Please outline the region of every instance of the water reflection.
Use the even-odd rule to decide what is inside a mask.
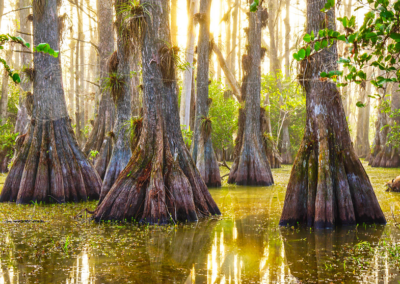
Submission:
[[[222,219],[203,221],[192,225],[148,228],[128,225],[100,225],[78,222],[64,214],[74,215],[88,204],[68,205],[56,209],[62,211],[56,222],[49,215],[53,207],[37,207],[35,213],[40,218],[50,221],[43,224],[8,224],[0,227],[0,283],[91,283],[204,283],[211,284],[230,283],[360,283],[397,283],[399,267],[389,261],[390,257],[387,250],[381,249],[383,242],[398,242],[400,231],[391,225],[385,227],[363,226],[326,231],[299,230],[295,228],[278,228],[278,222],[282,208],[289,171],[284,167],[281,172],[275,170],[274,174],[277,185],[268,188],[228,187],[210,191],[223,213]],[[390,214],[390,203],[400,204],[400,194],[387,193],[377,187],[377,195],[386,214]],[[17,210],[28,210],[25,214],[29,216],[33,208],[7,205],[8,215]],[[375,182],[388,179],[390,173],[385,176],[373,172],[371,180]],[[63,248],[67,239],[71,241],[67,251]]]

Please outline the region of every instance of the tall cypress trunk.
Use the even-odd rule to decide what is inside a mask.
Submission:
[[[111,189],[102,202],[95,211],[94,218],[98,222],[102,220],[122,220],[164,224],[172,219],[176,221],[195,221],[202,217],[220,213],[197,169],[184,143],[180,127],[175,72],[175,67],[172,61],[174,49],[170,48],[171,37],[169,27],[169,0],[148,0],[148,12],[143,13],[147,23],[142,46],[142,57],[144,92],[143,97],[144,120],[140,140],[127,166],[121,173]]]
[[[112,102],[110,91],[106,86],[105,80],[108,76],[107,62],[114,50],[114,35],[112,23],[113,19],[113,13],[111,0],[97,0],[98,37],[99,43],[99,60],[100,78],[99,83],[101,92],[99,106],[94,122],[94,126],[83,149],[83,151],[87,156],[91,150],[100,152],[97,156],[95,163],[95,167],[101,178],[103,179],[110,160],[112,151],[112,137],[108,134],[113,130],[115,112],[115,108]]]
[[[69,101],[68,108],[69,114],[72,119],[74,119],[74,109],[75,111],[74,104],[75,83],[75,73],[74,69],[75,63],[74,61],[75,57],[76,41],[72,39],[69,46],[70,50],[70,65],[69,69],[70,75],[69,85],[68,100]]]
[[[85,200],[98,198],[101,184],[101,180],[91,164],[80,150],[71,126],[66,106],[62,81],[61,61],[60,57],[56,58],[40,53],[34,53],[34,66],[36,73],[33,85],[34,100],[32,118],[27,135],[8,175],[0,196],[0,202],[6,202],[11,201],[26,204],[35,201],[40,202],[55,201],[60,203],[64,202]],[[59,41],[57,9],[57,0],[48,0],[38,5],[33,5],[33,42],[35,46],[46,41],[55,50],[59,50]]]
[[[231,43],[232,47],[231,50],[231,54],[230,61],[231,59],[230,68],[231,72],[235,75],[236,75],[236,45],[238,29],[237,30],[238,24],[238,16],[239,4],[239,0],[235,0],[234,7],[232,15],[232,32]]]
[[[210,51],[210,18],[211,0],[200,0],[200,14],[199,12],[200,23],[198,46],[197,77],[196,115],[195,120],[194,136],[192,144],[192,157],[201,175],[207,186],[212,187],[217,187],[221,186],[221,179],[218,165],[211,139],[211,132],[212,124],[208,117],[209,106],[211,102],[208,96],[209,69]]]
[[[360,108],[358,108],[357,119],[356,137],[355,146],[355,150],[359,158],[365,158],[364,154],[365,152],[364,146],[365,146],[363,139],[365,138],[364,132],[365,128],[364,127],[365,111],[367,106]],[[359,86],[359,96],[358,101],[366,105],[367,98],[366,89],[366,83],[364,80]]]
[[[79,42],[77,42],[75,48],[75,78],[75,122],[76,126],[75,131],[78,143],[82,142],[81,141],[82,126],[81,123],[80,110],[81,106],[80,99],[81,96],[79,83],[80,83],[79,77],[79,73],[80,55],[79,57],[80,51],[80,46]]]
[[[236,141],[235,152],[235,159],[230,172],[228,183],[235,183],[239,185],[273,185],[273,179],[269,163],[264,148],[264,143],[262,138],[260,120],[260,102],[261,80],[261,70],[260,66],[261,58],[261,18],[262,12],[260,6],[257,12],[250,12],[249,19],[248,42],[248,54],[243,56],[244,75],[242,86],[242,100],[245,104],[244,109],[241,109],[239,115],[239,127]]]
[[[103,200],[118,177],[121,171],[125,168],[131,157],[132,153],[130,144],[129,121],[131,117],[131,102],[132,98],[131,89],[131,85],[132,81],[130,77],[131,71],[131,56],[137,56],[133,52],[129,42],[129,39],[124,32],[126,25],[124,18],[127,17],[127,13],[122,11],[125,5],[129,4],[127,0],[118,0],[115,4],[115,10],[117,17],[116,21],[117,37],[117,70],[108,70],[117,75],[119,87],[113,86],[112,93],[117,113],[114,128],[115,144],[113,148],[112,155],[106,171],[101,191],[100,202]],[[109,75],[112,76],[111,72]]]
[[[230,69],[231,65],[230,67],[231,60],[230,62],[231,48],[231,22],[230,24],[231,17],[227,17],[225,21],[225,44],[226,60],[228,68]],[[231,7],[231,0],[226,0],[226,6],[227,12],[229,12]],[[225,76],[225,84],[227,88],[229,85],[228,81],[227,80]]]
[[[353,148],[340,95],[334,82],[319,80],[319,73],[337,69],[337,51],[336,43],[328,49],[313,55],[311,59],[312,64],[307,60],[302,61],[301,68],[303,76],[301,82],[306,92],[306,99],[307,119],[304,137],[292,169],[287,189],[280,225],[306,225],[318,228],[333,228],[337,225],[352,225],[364,223],[387,223],[369,179]],[[335,12],[331,10],[325,14],[320,11],[324,6],[327,0],[307,0],[307,32],[317,34],[323,21],[327,21],[329,29],[335,30]]]
[[[180,124],[185,126],[185,128],[188,128],[190,124],[190,111],[191,101],[192,87],[193,69],[194,71],[193,59],[195,43],[195,23],[194,16],[198,10],[198,0],[189,0],[188,3],[188,23],[187,38],[185,56],[185,60],[189,65],[185,70],[183,74],[183,82],[181,99],[180,106]]]

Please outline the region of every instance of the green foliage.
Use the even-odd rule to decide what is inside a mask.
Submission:
[[[289,119],[289,131],[291,146],[291,152],[294,156],[298,150],[304,134],[304,126],[306,122],[306,100],[305,95],[301,86],[290,78],[286,78],[281,72],[276,75],[279,80],[276,80],[275,74],[267,74],[262,76],[261,87],[262,102],[264,102],[267,95],[269,96],[270,105],[264,105],[265,109],[270,111],[271,119],[272,135],[271,140],[276,141],[279,146],[283,134],[279,134],[279,141],[277,141],[278,134],[281,130],[282,122],[282,114],[286,113],[285,119]],[[281,88],[279,88],[278,82],[280,82]]]
[[[181,130],[184,142],[188,149],[190,149],[192,141],[193,133],[194,132],[190,130],[190,127],[187,127],[187,130],[185,125],[181,125]]]
[[[11,158],[13,155],[13,150],[15,145],[15,141],[18,135],[18,133],[14,133],[14,127],[10,123],[6,123],[2,125],[0,120],[0,151],[7,149],[8,153],[7,156]]]
[[[7,43],[14,43],[19,44],[25,47],[30,48],[30,44],[26,42],[20,37],[15,37],[8,34],[0,34],[0,50],[4,49],[4,45]],[[15,82],[13,83],[20,83],[21,81],[19,74],[12,69],[11,68],[7,63],[6,60],[0,57],[0,61],[3,65],[10,78]],[[41,52],[46,53],[54,57],[58,57],[59,51],[54,51],[54,50],[50,48],[49,44],[45,43],[41,43],[36,47],[33,48],[35,52]]]
[[[400,109],[392,109],[391,103],[390,100],[383,100],[380,106],[379,105],[379,110],[383,113],[384,113],[391,118],[392,123],[384,125],[381,129],[382,130],[385,128],[389,128],[389,131],[387,135],[387,143],[385,143],[389,146],[392,146],[396,148],[399,148],[400,144]]]
[[[99,153],[99,151],[95,150],[91,150],[89,154],[89,156],[90,160],[91,160],[93,161]]]
[[[239,104],[233,97],[229,98],[224,98],[224,89],[221,88],[221,82],[213,81],[209,86],[209,97],[213,100],[209,110],[209,117],[213,117],[212,132],[212,138],[213,146],[215,150],[219,149],[222,150],[234,146],[233,135],[237,131],[238,121],[238,116]]]
[[[329,47],[337,41],[342,41],[347,45],[346,47],[349,51],[349,55],[345,58],[340,58],[338,62],[342,64],[349,72],[344,78],[345,82],[337,84],[344,87],[349,82],[354,82],[358,84],[367,79],[366,74],[363,70],[368,66],[372,66],[380,70],[381,75],[370,79],[371,83],[381,89],[386,83],[393,82],[400,82],[399,54],[400,52],[400,0],[393,1],[381,0],[357,0],[359,5],[354,11],[366,7],[371,9],[364,16],[363,24],[356,30],[356,16],[338,18],[344,29],[343,33],[338,32],[327,28],[321,29],[316,37],[312,34],[306,34],[303,39],[306,45],[293,55],[296,60],[301,61]],[[328,0],[321,12],[326,12],[335,6],[335,0]],[[333,74],[331,75],[321,73],[321,77],[336,79],[337,76],[342,76],[342,73]]]
[[[259,0],[254,0],[252,4],[250,6],[250,12],[256,12],[258,9],[259,4]]]

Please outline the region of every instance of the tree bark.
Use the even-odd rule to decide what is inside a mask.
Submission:
[[[169,26],[169,9],[168,0],[149,0],[149,12],[144,14],[147,23],[142,46],[142,59],[144,90],[143,99],[144,117],[142,131],[139,142],[127,166],[121,173],[108,194],[96,210],[93,218],[99,222],[103,220],[120,220],[135,221],[153,224],[166,224],[169,220],[180,221],[196,221],[200,218],[220,213],[197,169],[184,143],[180,127],[175,72],[175,66],[166,64],[166,56],[173,56],[172,50],[167,43],[171,42]]]
[[[118,48],[117,53],[118,59],[117,76],[122,80],[120,89],[119,87],[117,91],[112,91],[117,113],[115,126],[114,127],[114,133],[116,142],[113,148],[112,155],[104,178],[99,203],[103,200],[108,193],[121,172],[129,162],[132,154],[130,142],[129,122],[131,118],[131,102],[132,98],[131,89],[131,63],[130,56],[135,56],[125,36],[121,36],[121,32],[119,32],[117,42]],[[128,15],[120,10],[124,5],[127,5],[128,0],[118,0],[115,4],[115,11],[117,16],[116,23],[116,27],[118,31],[123,31],[125,23],[124,20]]]
[[[365,106],[366,107],[358,108],[357,119],[357,128],[355,146],[355,150],[359,158],[365,158],[364,153],[366,152],[364,148],[365,144],[363,140],[364,139],[365,139],[364,131],[365,129],[364,124],[367,99],[366,88],[366,83],[364,80],[359,86],[359,96],[358,101],[364,104]]]
[[[260,66],[261,58],[261,9],[259,8],[257,12],[251,12],[249,16],[249,25],[248,54],[243,57],[244,75],[242,86],[242,100],[245,104],[244,109],[240,109],[239,120],[239,126],[235,149],[235,159],[229,175],[228,183],[235,183],[239,185],[246,185],[267,186],[273,184],[273,179],[269,163],[264,150],[264,145],[260,128],[260,102],[261,80],[261,70]]]
[[[231,45],[231,22],[230,24],[231,17],[227,17],[227,18],[225,21],[225,44],[226,60],[228,68],[230,69],[230,65],[231,59],[230,61]],[[231,7],[231,0],[226,0],[226,12],[228,12],[229,14]],[[227,86],[230,84],[229,83],[226,77],[225,80],[225,85]]]
[[[180,106],[180,124],[188,128],[190,124],[190,111],[191,101],[192,87],[193,69],[194,71],[193,61],[195,41],[195,27],[194,16],[198,10],[198,0],[189,0],[188,3],[188,22],[187,39],[185,57],[186,61],[189,65],[183,73],[183,83],[181,99]]]
[[[43,53],[34,53],[34,65],[36,72],[33,88],[34,94],[34,103],[31,123],[28,132],[21,149],[16,158],[6,180],[0,196],[0,202],[11,201],[24,204],[34,201],[41,202],[55,201],[59,203],[73,201],[77,201],[98,198],[101,184],[101,179],[79,148],[72,129],[66,106],[62,82],[61,61],[60,57],[55,58]],[[33,41],[35,46],[43,42],[47,43],[55,50],[59,50],[59,42],[57,6],[57,0],[47,0],[43,6],[33,5]]]
[[[210,12],[212,0],[200,0],[200,5],[199,14],[201,15],[198,44],[197,81],[196,111],[194,135],[192,145],[192,157],[203,179],[208,187],[221,187],[221,180],[219,168],[214,150],[212,145],[211,136],[211,122],[208,118],[209,105],[210,105],[208,94],[209,79],[210,39]]]
[[[387,223],[369,179],[353,148],[340,95],[334,82],[328,81],[320,81],[319,75],[322,71],[337,70],[337,50],[335,42],[328,50],[324,50],[312,56],[310,60],[302,60],[301,67],[303,76],[300,80],[306,91],[306,97],[307,119],[305,133],[291,173],[281,218],[280,225],[285,226],[302,225],[313,226],[317,228],[333,228],[337,225],[352,225],[364,223]],[[325,6],[326,0],[307,0],[307,33],[318,33],[322,21],[328,21],[328,29],[335,29],[335,12],[331,10],[325,14],[319,11]]]
[[[232,14],[232,30],[231,45],[232,45],[230,57],[231,62],[230,65],[230,69],[233,73],[234,77],[236,73],[236,45],[238,30],[238,18],[239,4],[239,0],[235,0],[234,6]]]
[[[111,0],[97,0],[98,32],[99,45],[100,71],[100,78],[99,82],[101,95],[98,111],[94,121],[94,126],[82,151],[87,155],[93,150],[99,153],[96,159],[95,167],[101,178],[103,179],[110,160],[112,151],[112,137],[108,134],[112,131],[114,124],[115,108],[112,102],[110,91],[105,85],[105,80],[108,75],[107,62],[114,50],[114,35],[112,23],[113,17],[112,5]]]

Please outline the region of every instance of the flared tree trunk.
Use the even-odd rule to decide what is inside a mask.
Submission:
[[[203,179],[208,187],[221,187],[221,179],[218,164],[211,140],[211,121],[208,117],[209,106],[211,101],[208,97],[209,67],[210,51],[210,18],[211,0],[200,0],[200,24],[198,44],[197,78],[196,113],[194,135],[192,146],[192,157]]]
[[[264,148],[264,144],[260,127],[260,106],[261,74],[260,66],[261,58],[261,8],[256,12],[251,12],[249,16],[249,37],[248,54],[243,56],[244,76],[242,86],[242,100],[245,104],[244,109],[241,109],[239,115],[239,126],[235,148],[235,159],[229,175],[228,183],[234,183],[240,185],[246,185],[267,186],[273,184],[273,179],[269,163]]]
[[[123,31],[126,27],[125,26],[124,17],[127,17],[124,12],[121,12],[121,8],[128,4],[128,1],[124,0],[118,0],[115,4],[115,9],[117,17],[116,24],[116,28],[118,32],[117,70],[108,70],[111,72],[116,73],[118,78],[120,87],[113,86],[112,94],[116,107],[117,114],[114,129],[114,134],[116,142],[113,148],[112,155],[104,178],[99,203],[103,200],[112,187],[118,176],[128,163],[132,154],[130,142],[129,123],[131,116],[131,102],[132,98],[131,91],[131,63],[130,56],[135,56],[132,50],[128,40]]]
[[[34,53],[34,66],[36,73],[33,86],[34,96],[34,102],[32,118],[27,135],[8,175],[0,196],[0,203],[9,201],[26,204],[33,201],[42,202],[64,202],[85,200],[98,198],[101,185],[101,180],[91,164],[80,150],[71,126],[67,111],[62,82],[61,63],[60,57],[56,58],[40,53]],[[34,27],[33,40],[35,46],[46,41],[55,50],[59,50],[59,42],[57,8],[57,0],[48,0],[38,5],[33,5],[33,23]]]
[[[324,50],[314,55],[308,60],[304,60],[301,64],[302,76],[300,80],[306,91],[306,97],[307,119],[304,137],[294,163],[287,189],[280,225],[306,225],[318,228],[332,228],[338,225],[352,225],[366,223],[385,223],[386,221],[366,172],[356,154],[353,147],[340,95],[334,82],[326,81],[320,81],[319,73],[337,69],[337,54],[336,43],[328,50]],[[332,10],[325,14],[320,12],[327,0],[307,0],[307,32],[317,34],[321,26],[321,22],[327,20],[329,29],[335,29],[335,16]]]
[[[143,100],[144,116],[143,127],[139,142],[127,166],[121,173],[108,194],[96,210],[94,216],[95,221],[108,220],[122,220],[164,224],[172,219],[176,221],[195,221],[203,217],[220,213],[197,169],[184,143],[180,128],[175,72],[175,66],[168,63],[173,62],[173,51],[170,47],[171,38],[169,28],[169,0],[150,0],[148,13],[144,14],[147,24],[142,46],[142,60],[144,89]]]
[[[104,178],[111,156],[113,144],[112,138],[109,134],[113,131],[115,112],[115,108],[111,98],[110,90],[105,85],[105,80],[108,75],[107,62],[114,50],[114,34],[112,25],[113,13],[111,0],[98,0],[97,2],[98,12],[97,10],[98,20],[99,57],[100,61],[100,81],[99,81],[101,96],[98,111],[94,121],[94,126],[82,151],[87,155],[93,150],[98,152],[95,162],[95,167],[101,178]]]

